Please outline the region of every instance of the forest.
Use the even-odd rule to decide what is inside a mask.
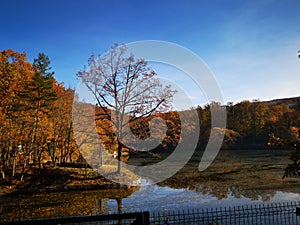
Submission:
[[[74,137],[72,119],[72,109],[75,91],[72,87],[66,87],[64,83],[57,81],[51,68],[51,62],[48,56],[43,53],[38,54],[37,58],[32,62],[27,61],[25,52],[20,53],[8,48],[0,53],[0,97],[1,101],[0,110],[0,183],[17,180],[22,181],[27,172],[34,166],[38,171],[46,164],[56,166],[66,163],[82,165],[84,161],[79,151]],[[246,100],[238,103],[229,102],[226,106],[227,112],[227,126],[222,148],[227,149],[242,149],[249,150],[270,148],[267,144],[271,135],[289,140],[298,140],[298,130],[300,126],[300,97],[294,98],[266,101],[254,100],[250,101]],[[163,152],[170,152],[181,141],[180,128],[180,120],[177,112],[169,111],[148,117],[142,117],[130,123],[131,129],[135,135],[143,139],[150,137],[149,122],[153,116],[159,117],[166,121],[167,127],[166,135],[160,146],[153,150],[153,154],[158,155]],[[108,118],[111,112],[105,108],[96,107],[94,112],[97,130],[102,142],[107,150],[112,154],[116,149],[117,140]],[[211,129],[210,107],[221,107],[220,103],[213,102],[204,106],[199,106],[183,111],[188,116],[191,110],[197,110],[200,123],[200,133],[196,151],[204,148],[209,137]],[[122,150],[126,156],[123,160],[133,155],[139,155],[138,150],[123,146]],[[189,131],[193,133],[194,121],[190,121]],[[105,114],[101,113],[106,110]]]

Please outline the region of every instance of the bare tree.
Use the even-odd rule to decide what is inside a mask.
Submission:
[[[156,72],[149,68],[146,61],[142,59],[137,59],[132,55],[127,54],[127,47],[124,45],[120,46],[114,45],[111,50],[97,57],[93,54],[88,60],[88,66],[83,70],[78,72],[77,75],[96,99],[97,103],[105,117],[110,120],[113,127],[114,132],[117,137],[117,147],[118,169],[119,174],[121,170],[121,160],[122,150],[125,146],[123,141],[126,136],[131,132],[128,128],[130,123],[144,117],[148,117],[157,112],[166,112],[170,107],[172,98],[175,92],[170,85],[163,85],[156,76]]]

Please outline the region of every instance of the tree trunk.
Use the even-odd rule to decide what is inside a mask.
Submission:
[[[12,176],[11,180],[13,180],[15,176],[16,166],[16,156],[14,156],[12,170]]]
[[[122,202],[122,198],[117,198],[116,201],[117,199],[118,209],[118,213],[121,214],[122,212],[122,207],[123,209]],[[122,225],[122,221],[120,218],[118,221],[118,225]]]
[[[6,155],[10,157],[10,158],[7,158],[7,162],[11,160],[11,156],[12,157],[14,157],[13,160],[12,176],[10,178],[11,182],[12,181],[15,174],[14,175],[15,163],[15,158],[13,152],[13,132],[12,123],[12,119],[9,119],[10,128],[9,133],[9,142],[8,153],[10,154]]]
[[[117,173],[119,174],[121,173],[122,161],[121,162],[122,156],[122,144],[118,139],[118,146],[117,150],[118,156],[117,154],[118,164]]]
[[[6,177],[5,175],[5,172],[1,166],[1,176],[4,181]]]
[[[26,161],[28,159],[25,158],[22,170],[20,176],[20,181],[22,182],[24,178],[24,176],[26,169],[27,164]]]

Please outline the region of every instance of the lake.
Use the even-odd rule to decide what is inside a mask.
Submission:
[[[39,194],[13,195],[0,196],[0,221],[7,220],[69,216],[110,213],[117,212],[148,211],[159,211],[178,210],[190,208],[213,208],[227,206],[233,206],[249,204],[257,204],[265,202],[277,202],[300,201],[300,187],[298,178],[294,178],[282,180],[283,169],[288,161],[283,157],[287,152],[256,151],[251,152],[251,158],[248,153],[223,151],[207,171],[200,173],[197,170],[198,163],[193,161],[188,164],[177,174],[164,182],[157,184],[152,184],[150,180],[144,179],[141,180],[141,186],[124,189],[81,191],[59,192]]]

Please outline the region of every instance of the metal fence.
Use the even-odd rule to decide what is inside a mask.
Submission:
[[[235,225],[259,225],[300,225],[300,216],[297,216],[296,211],[297,207],[300,212],[300,202],[286,202],[284,203],[277,203],[254,205],[250,205],[234,207],[228,207],[216,209],[193,209],[180,211],[176,211],[162,212],[152,213],[150,217],[150,224],[157,225],[219,225]]]
[[[57,218],[33,220],[9,222],[0,222],[0,225],[22,225],[33,224],[31,225],[48,224],[54,225],[61,224],[74,224],[107,225],[111,224],[124,225],[150,225],[148,224],[158,225],[238,225],[296,225],[300,224],[300,202],[286,202],[284,203],[276,203],[230,207],[214,209],[194,209],[179,211],[155,212],[150,213],[148,212],[126,213],[119,214],[97,215],[73,217]]]
[[[149,212],[137,212],[133,213],[112,214],[102,215],[93,215],[87,216],[69,217],[59,218],[39,219],[22,221],[4,222],[0,223],[0,225],[57,225],[61,224],[76,225],[82,224],[87,225],[139,225],[149,225]]]

